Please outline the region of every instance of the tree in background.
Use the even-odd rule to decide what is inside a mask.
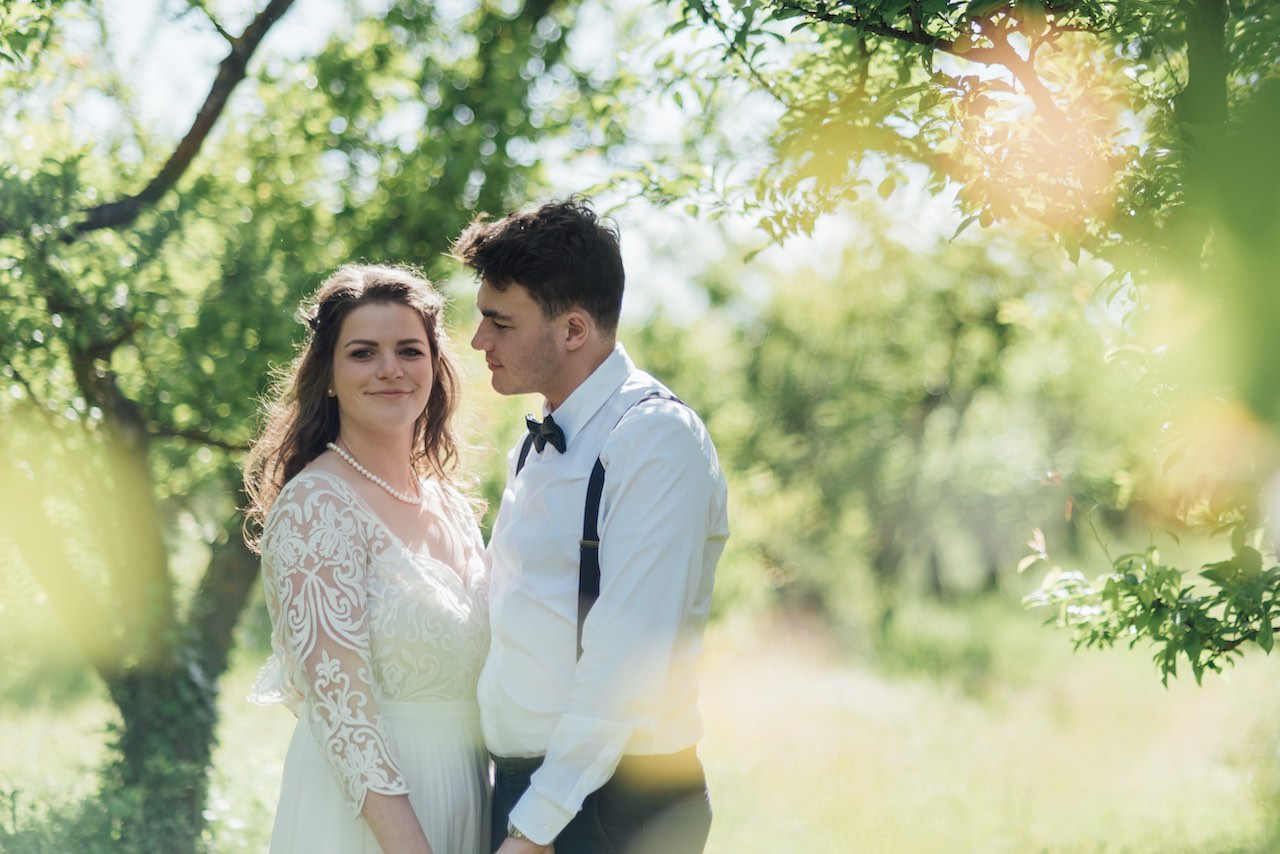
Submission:
[[[103,777],[103,835],[139,850],[191,851],[199,835],[216,724],[216,691],[258,568],[240,536],[237,457],[255,426],[259,396],[271,365],[287,362],[301,330],[291,319],[297,300],[337,264],[354,259],[405,261],[434,269],[475,208],[507,209],[540,180],[532,149],[539,138],[565,131],[585,79],[565,63],[564,48],[574,4],[548,1],[442,9],[407,1],[344,24],[313,57],[257,56],[267,33],[279,29],[291,0],[271,0],[236,27],[211,4],[192,1],[165,13],[224,39],[227,49],[191,128],[177,142],[143,126],[127,82],[110,64],[109,6],[70,3],[6,3],[0,30],[0,87],[5,92],[0,149],[0,417],[1,549],[7,562],[31,574],[102,681],[120,714],[114,761]]]
[[[1076,528],[1063,514],[1058,492],[1044,489],[1044,480],[1128,511],[1122,476],[1142,466],[1141,449],[1132,442],[1132,419],[1116,418],[1128,390],[1101,382],[1104,346],[1124,337],[1118,317],[1092,294],[1098,270],[1074,268],[1059,252],[1033,252],[1033,244],[1015,234],[947,239],[912,233],[907,216],[892,218],[875,205],[859,203],[828,223],[799,252],[759,255],[750,268],[765,296],[757,303],[743,293],[741,264],[732,253],[705,275],[705,289],[719,305],[688,327],[651,322],[634,342],[658,376],[678,378],[714,433],[734,483],[736,521],[720,602],[769,594],[770,604],[825,616],[844,637],[892,655],[895,612],[904,600],[921,596],[944,599],[1020,586],[1012,575],[1028,532],[1039,526],[1052,541],[1074,535]]]
[[[1235,531],[1231,556],[1195,578],[1163,563],[1155,550],[1108,557],[1113,568],[1093,583],[1074,573],[1051,573],[1044,592],[1083,643],[1106,645],[1123,638],[1152,640],[1165,678],[1185,659],[1197,677],[1253,641],[1269,652],[1280,568],[1264,569],[1257,495],[1274,462],[1274,438],[1280,423],[1280,337],[1273,334],[1280,311],[1274,277],[1280,250],[1280,168],[1271,152],[1280,124],[1280,19],[1273,4],[1256,0],[1115,0],[866,0],[854,2],[684,0],[676,29],[695,32],[712,76],[692,93],[713,99],[735,83],[761,96],[778,120],[768,139],[768,154],[748,181],[715,169],[686,169],[677,187],[713,208],[750,210],[773,240],[811,232],[818,220],[873,189],[887,199],[919,169],[933,192],[956,190],[964,227],[1031,224],[1077,260],[1084,251],[1113,267],[1103,291],[1132,304],[1123,363],[1134,392],[1126,407],[1137,422],[1169,425],[1164,434],[1148,436],[1148,464],[1133,485],[1156,528]]]

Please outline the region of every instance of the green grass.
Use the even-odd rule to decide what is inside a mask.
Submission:
[[[893,629],[899,651],[878,668],[850,660],[818,628],[799,620],[729,621],[711,632],[702,680],[707,733],[701,749],[710,778],[716,812],[709,852],[1249,852],[1270,850],[1278,782],[1276,710],[1280,694],[1273,661],[1255,654],[1226,676],[1162,687],[1144,654],[1125,650],[1071,654],[1068,638],[1011,606],[978,603],[960,608],[916,605],[901,611]],[[53,712],[0,712],[0,828],[26,827],[28,839],[54,838],[53,827],[67,806],[92,793],[92,768],[101,756],[108,705],[94,696]],[[209,808],[210,851],[264,851],[292,717],[280,707],[259,708],[242,700],[258,668],[257,654],[242,656],[223,685],[223,721]],[[17,852],[58,849],[33,844]]]
[[[1037,617],[982,607],[972,612],[968,638],[956,637],[955,612],[917,607],[908,619],[923,622],[931,610],[952,649],[980,646],[982,637],[1000,637],[998,648],[980,656],[1011,671],[1008,681],[999,672],[983,674],[981,692],[966,683],[975,668],[957,668],[964,680],[910,675],[895,666],[892,679],[865,667],[845,665],[824,637],[793,625],[731,627],[715,640],[704,689],[708,733],[704,747],[718,813],[709,850],[825,852],[1215,852],[1270,850],[1276,721],[1271,713],[1280,697],[1272,661],[1256,657],[1225,677],[1162,688],[1148,659],[1127,650],[1072,654],[1065,636],[1039,626]]]

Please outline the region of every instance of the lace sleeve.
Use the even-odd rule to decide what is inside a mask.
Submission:
[[[302,477],[289,484],[273,506],[262,537],[263,569],[273,627],[273,649],[290,694],[300,698],[295,711],[305,720],[341,785],[354,814],[361,813],[367,792],[407,794],[407,782],[393,759],[380,721],[377,686],[373,682],[367,613],[366,573],[370,558],[367,533],[362,531],[347,501],[319,479]]]

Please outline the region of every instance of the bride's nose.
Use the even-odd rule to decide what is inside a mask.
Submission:
[[[379,365],[378,376],[381,378],[388,378],[397,377],[403,374],[403,370],[397,355],[393,353],[382,358]]]

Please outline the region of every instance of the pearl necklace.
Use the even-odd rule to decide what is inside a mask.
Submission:
[[[352,466],[355,470],[382,488],[396,499],[412,505],[421,505],[425,501],[423,496],[413,496],[395,489],[386,481],[363,466],[347,451],[335,443],[329,442],[326,447],[336,453]]]

